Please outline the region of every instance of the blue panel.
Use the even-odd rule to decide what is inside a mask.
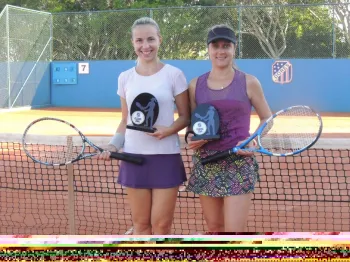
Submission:
[[[73,85],[77,84],[77,64],[75,63],[59,63],[53,62],[52,65],[52,78],[51,80],[53,85]]]
[[[268,59],[237,59],[236,63],[240,70],[257,77],[261,84],[266,98],[272,110],[277,111],[289,106],[301,104],[307,105],[320,112],[350,112],[350,76],[349,72],[350,64],[350,59],[290,59],[289,61],[292,65],[292,80],[288,83],[277,83],[273,81],[273,66],[276,60]],[[52,85],[52,104],[55,106],[67,107],[110,108],[120,108],[120,99],[116,93],[118,86],[118,78],[121,72],[129,69],[135,65],[135,61],[126,60],[122,61],[112,60],[107,61],[87,61],[90,65],[90,74],[79,75],[79,83],[73,88],[69,85],[63,82],[63,85]],[[202,74],[211,70],[211,65],[210,60],[169,60],[164,62],[177,67],[183,71],[188,82]],[[69,63],[71,61],[56,63],[60,65]]]

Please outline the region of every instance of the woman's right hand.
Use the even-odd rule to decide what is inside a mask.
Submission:
[[[117,148],[116,147],[112,145],[107,145],[109,146],[105,147],[104,151],[97,155],[96,156],[97,159],[100,160],[111,160],[110,157],[110,152],[118,152]]]

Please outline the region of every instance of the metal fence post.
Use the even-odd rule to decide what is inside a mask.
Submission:
[[[335,5],[332,5],[332,34],[332,57],[335,58],[336,58],[336,38],[335,21]]]
[[[50,37],[51,41],[50,46],[50,62],[54,61],[53,60],[53,16],[54,15],[50,14],[51,19],[50,20]]]
[[[6,26],[7,44],[7,77],[8,95],[8,109],[11,109],[11,75],[10,56],[10,41],[9,16],[9,6],[6,6]]]
[[[241,47],[242,47],[241,43],[242,37],[242,12],[241,7],[242,9],[241,4],[238,8],[238,58],[242,58],[242,52]]]

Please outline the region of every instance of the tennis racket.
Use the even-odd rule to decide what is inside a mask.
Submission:
[[[319,114],[318,114],[308,106],[299,105],[301,106],[292,106],[279,111],[273,115],[260,126],[257,131],[241,144],[229,150],[217,153],[202,159],[201,162],[204,165],[211,162],[217,161],[235,153],[240,150],[244,151],[257,152],[272,156],[289,156],[301,153],[314,145],[321,135],[323,126],[322,120]],[[252,140],[257,138],[257,147],[253,148],[245,148]]]
[[[22,147],[27,156],[35,162],[49,166],[61,166],[76,162],[83,159],[90,158],[104,151],[103,149],[95,145],[89,140],[73,125],[61,119],[44,117],[33,121],[25,130],[22,139]],[[124,153],[111,152],[111,158],[125,161],[140,165],[143,163],[143,158]],[[50,133],[53,131],[58,131],[65,135],[40,136],[36,134],[40,132]],[[87,147],[88,144],[91,148]]]
[[[140,109],[143,110],[143,106],[138,102],[136,102],[136,106]]]
[[[204,117],[201,116],[197,113],[195,113],[195,115],[198,119],[203,120]]]

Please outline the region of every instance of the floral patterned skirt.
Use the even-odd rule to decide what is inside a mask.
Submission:
[[[204,195],[214,197],[225,197],[235,195],[240,195],[253,192],[257,181],[259,181],[259,166],[256,160],[255,156],[244,156],[233,154],[216,162],[209,163],[203,166],[200,161],[200,159],[218,152],[218,151],[200,149],[202,150],[196,150],[193,156],[193,162],[194,166],[190,177],[186,189],[196,194]]]

